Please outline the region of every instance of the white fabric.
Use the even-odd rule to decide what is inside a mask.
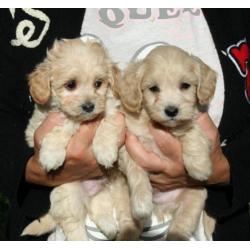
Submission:
[[[222,115],[224,104],[224,80],[221,66],[217,52],[208,26],[201,9],[166,9],[164,10],[156,9],[87,9],[85,15],[84,21],[82,26],[81,35],[90,34],[100,39],[107,49],[115,62],[117,62],[122,70],[130,60],[147,47],[152,44],[159,43],[163,43],[177,46],[200,58],[218,73],[218,80],[216,88],[215,96],[210,106],[209,113],[216,125],[219,125]],[[144,15],[146,18],[138,19],[133,18],[135,11],[140,15]],[[116,20],[120,22],[116,25],[120,28],[115,28],[110,24]],[[165,15],[160,15],[160,11],[165,13]]]
[[[147,222],[139,240],[144,241],[151,241],[155,240],[159,241],[164,239],[167,234],[168,229],[171,222],[171,218],[168,217],[164,218],[164,221],[158,221],[156,217],[156,216],[153,215],[151,220]],[[106,236],[100,232],[100,231],[89,217],[87,217],[85,225],[86,227],[87,234],[89,238],[89,241],[103,241],[108,240]],[[190,241],[205,241],[212,240],[206,238],[202,222],[202,214],[200,218],[199,224],[194,234],[190,239]],[[65,237],[61,228],[57,227],[57,229],[49,236],[48,240],[51,241],[65,241]]]

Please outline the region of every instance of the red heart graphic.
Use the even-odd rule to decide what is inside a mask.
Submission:
[[[247,72],[247,64],[249,57],[249,50],[247,44],[244,42],[237,46],[232,46],[229,51],[229,52],[233,58],[233,59],[237,65],[239,70],[242,75],[246,76]]]
[[[248,68],[248,72],[246,80],[246,96],[249,103],[250,103],[250,71],[249,73],[250,68]]]

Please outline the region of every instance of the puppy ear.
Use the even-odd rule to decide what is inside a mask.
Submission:
[[[125,108],[129,110],[130,112],[135,113],[140,113],[141,109],[142,101],[142,93],[141,86],[143,78],[144,72],[145,72],[144,65],[142,61],[137,61],[139,62],[134,62],[130,63],[126,70],[125,69],[123,80],[118,83],[118,93],[121,99],[121,101]]]
[[[110,82],[110,86],[112,90],[115,95],[118,95],[118,84],[121,80],[121,72],[119,68],[115,65],[116,64],[112,65],[111,71]]]
[[[106,50],[101,43],[102,42],[100,42],[97,40],[91,40],[93,39],[89,40],[86,42],[87,47],[88,46],[89,46],[93,49],[97,51],[101,51],[105,53],[106,55]]]
[[[28,76],[28,81],[31,95],[35,102],[42,105],[46,104],[50,97],[50,80],[49,71],[48,67],[47,62],[42,62],[44,63],[39,64],[35,70]]]
[[[199,81],[197,89],[197,94],[198,100],[201,105],[208,105],[212,98],[214,94],[216,86],[217,76],[216,72],[213,70],[200,59],[196,57],[193,56],[193,57],[197,63],[197,67],[196,71],[199,79]]]

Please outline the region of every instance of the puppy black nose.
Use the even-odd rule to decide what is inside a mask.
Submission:
[[[84,104],[83,103],[82,108],[83,110],[88,113],[92,112],[94,110],[95,106],[93,103],[89,102],[88,102]]]
[[[179,111],[177,107],[173,106],[169,106],[165,108],[165,114],[170,117],[175,117],[178,113]]]

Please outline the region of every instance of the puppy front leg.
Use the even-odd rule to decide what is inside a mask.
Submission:
[[[138,220],[141,221],[145,220],[151,217],[153,208],[152,195],[152,189],[147,173],[131,159],[126,150],[124,145],[119,151],[118,164],[119,168],[124,174],[127,178],[131,199],[130,198],[133,217]]]
[[[70,183],[64,184],[53,189],[50,196],[51,207],[49,212],[50,214],[62,229],[67,240],[88,240],[88,239],[85,227],[85,220],[87,213],[87,209],[89,202],[89,198],[87,193],[82,186],[81,182],[74,182]]]
[[[211,142],[198,125],[194,125],[192,129],[191,129],[184,135],[180,138],[182,143],[183,155],[183,159],[185,167],[191,177],[198,180],[203,181],[208,179],[212,172],[212,168],[211,155]]]
[[[41,144],[41,148],[39,154],[39,161],[43,167],[47,172],[58,169],[61,165],[62,166],[65,159],[66,153],[66,149],[69,141],[72,136],[79,127],[79,124],[74,123],[70,121],[65,121],[65,124],[62,126],[57,126],[53,128],[53,130],[44,137]]]
[[[123,131],[123,128],[118,126],[116,121],[116,117],[118,110],[119,105],[120,107],[120,102],[114,95],[114,94],[110,87],[107,92],[107,96],[105,113],[105,117],[97,129],[92,145],[93,151],[98,163],[103,166],[107,169],[112,167],[114,162],[117,161],[118,153],[118,148],[119,140]]]
[[[167,236],[166,240],[172,240],[176,241],[185,240],[189,240],[194,233],[197,228],[201,213],[204,208],[205,202],[207,195],[206,189],[186,189],[181,195],[178,200],[179,206],[176,211],[173,217]]]
[[[121,130],[116,123],[116,118],[114,114],[103,119],[98,128],[94,137],[92,146],[93,150],[93,152],[96,158],[98,163],[103,166],[107,169],[112,167],[114,162],[117,160],[118,154],[118,149],[119,139],[122,131]]]

